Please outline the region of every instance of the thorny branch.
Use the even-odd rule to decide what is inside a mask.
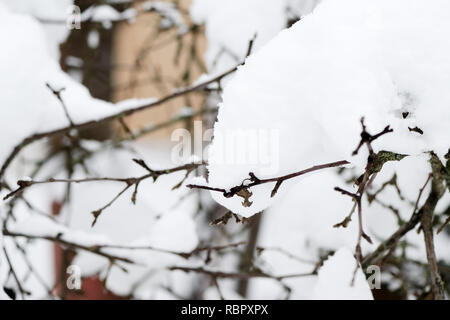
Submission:
[[[378,264],[380,260],[384,259],[383,254],[387,251],[392,253],[401,238],[415,227],[420,221],[423,211],[417,211],[419,202],[422,196],[424,190],[431,180],[432,175],[430,174],[422,188],[420,189],[413,211],[413,213],[408,221],[404,224],[393,234],[387,239],[383,242],[370,254],[365,257],[361,263],[363,268],[365,268],[372,264]]]
[[[19,187],[5,196],[2,200],[6,200],[21,193],[26,189],[34,185],[54,183],[76,183],[99,182],[119,182],[125,184],[124,188],[109,202],[101,208],[92,212],[94,218],[92,226],[94,226],[98,218],[103,211],[104,210],[109,207],[124,193],[133,186],[135,187],[132,197],[132,202],[135,204],[139,185],[144,180],[151,178],[155,181],[161,176],[170,174],[181,171],[186,171],[186,176],[195,169],[205,164],[205,162],[191,163],[168,169],[158,170],[151,169],[142,159],[133,159],[133,161],[149,172],[148,173],[138,177],[121,178],[105,177],[94,177],[79,179],[57,179],[51,178],[47,180],[38,181],[32,180],[19,180],[17,183]]]
[[[3,235],[9,237],[21,237],[33,240],[33,239],[37,239],[46,240],[51,242],[60,244],[64,246],[89,252],[106,258],[111,261],[118,261],[132,264],[136,263],[128,258],[108,253],[103,250],[103,246],[99,245],[100,246],[87,246],[83,244],[78,243],[66,240],[62,236],[46,236],[32,235],[19,232],[10,231],[6,229],[3,229]]]
[[[150,246],[131,246],[108,244],[93,245],[89,246],[81,243],[64,239],[64,234],[59,234],[55,236],[49,235],[35,235],[3,229],[3,235],[9,237],[21,238],[20,237],[32,240],[44,240],[60,244],[71,248],[89,252],[106,258],[113,263],[118,261],[130,264],[139,264],[129,258],[120,255],[107,252],[109,250],[118,250],[123,251],[128,250],[132,251],[137,250],[143,250],[171,254],[187,259],[197,255],[203,252],[218,252],[223,250],[236,248],[245,244],[245,242],[240,242],[217,246],[212,246],[198,247],[189,252],[181,252],[168,250]]]
[[[364,118],[361,118],[361,127],[362,125],[361,139],[357,147],[353,152],[353,156],[357,154],[362,146],[366,144],[369,154],[364,174],[362,176],[357,183],[359,184],[356,193],[349,192],[337,186],[335,190],[343,194],[352,198],[354,202],[354,206],[351,211],[348,217],[345,218],[343,222],[335,225],[335,227],[341,226],[346,227],[349,222],[356,206],[358,214],[358,237],[355,251],[355,255],[357,262],[352,281],[353,285],[356,274],[362,260],[361,242],[363,238],[370,243],[372,243],[371,239],[365,232],[363,228],[362,215],[362,198],[365,192],[369,187],[375,178],[378,171],[381,170],[383,163],[379,164],[377,160],[378,154],[375,153],[371,144],[374,141],[384,135],[394,131],[387,125],[382,131],[374,135],[369,133],[364,122]],[[379,167],[375,171],[375,166]]]
[[[284,289],[287,293],[287,299],[291,292],[291,288],[284,283],[283,280],[288,279],[306,277],[313,276],[317,274],[315,272],[294,274],[279,275],[279,276],[269,274],[261,270],[246,272],[227,272],[211,270],[207,269],[203,267],[188,267],[174,266],[167,269],[173,271],[182,271],[188,273],[195,273],[202,274],[210,276],[213,281],[218,281],[216,280],[220,278],[231,279],[248,280],[254,278],[262,278],[271,279],[279,283]]]
[[[108,252],[108,250],[114,249],[119,250],[147,250],[176,255],[185,259],[189,259],[203,252],[207,252],[206,264],[210,258],[210,253],[239,247],[246,244],[245,242],[240,242],[217,246],[198,247],[189,252],[180,252],[157,248],[150,246],[141,246],[103,245],[97,245],[89,246],[71,241],[65,240],[62,235],[58,236],[31,235],[7,230],[3,230],[3,234],[8,237],[21,237],[33,240],[36,239],[45,240],[60,244],[71,248],[85,251],[107,258],[111,264],[116,265],[121,269],[126,270],[116,262],[122,262],[130,264],[137,264],[136,262],[124,256]],[[281,283],[285,289],[289,289],[281,281],[286,279],[310,276],[315,275],[316,271],[309,273],[289,274],[277,276],[258,270],[243,273],[241,272],[235,272],[215,271],[207,269],[203,267],[194,267],[172,266],[166,270],[175,271],[194,272],[209,275],[215,282],[219,278],[246,279],[255,278],[267,278],[272,279]]]
[[[7,262],[9,266],[10,271],[16,283],[20,293],[22,297],[22,299],[25,299],[26,296],[30,294],[28,291],[23,288],[21,281],[20,281],[16,272],[13,266],[10,258],[5,246],[3,246],[3,251]]]
[[[424,236],[427,258],[430,270],[431,282],[431,286],[434,299],[439,300],[444,299],[445,295],[444,293],[443,282],[440,276],[434,246],[432,226],[433,215],[437,204],[445,192],[445,179],[443,173],[444,167],[434,152],[430,152],[430,163],[432,172],[428,177],[424,185],[420,190],[416,201],[414,207],[413,213],[409,221],[403,225],[387,239],[380,244],[377,249],[365,258],[362,262],[363,267],[376,263],[382,259],[385,252],[388,251],[388,255],[392,253],[401,238],[414,228],[420,223]],[[419,203],[424,190],[431,180],[431,190],[425,202],[420,209],[418,209]]]
[[[46,83],[46,85],[52,93],[53,93],[60,103],[62,107],[66,117],[69,122],[70,126],[74,126],[74,123],[69,113],[66,105],[64,101],[61,96],[61,92],[65,90],[65,88],[58,89],[58,90],[53,88],[49,83]]]
[[[247,200],[252,195],[248,188],[268,183],[276,183],[271,193],[271,197],[274,197],[282,183],[287,180],[312,172],[328,168],[336,167],[346,165],[350,162],[343,160],[341,161],[333,162],[314,166],[297,172],[282,176],[273,178],[261,179],[257,178],[253,172],[249,172],[249,178],[245,179],[240,185],[232,187],[229,190],[222,188],[211,187],[203,185],[197,185],[191,184],[187,185],[188,188],[195,189],[200,189],[212,191],[219,192],[223,193],[224,197],[230,198],[236,195],[240,196],[244,198],[243,206],[250,206],[252,203]]]
[[[188,267],[174,266],[167,268],[172,271],[177,270],[187,272],[192,272],[206,274],[216,278],[233,278],[238,279],[261,278],[270,278],[279,281],[290,278],[294,278],[312,276],[316,273],[307,273],[291,274],[276,276],[261,271],[244,273],[240,272],[231,272],[215,271],[206,269],[202,267]]]

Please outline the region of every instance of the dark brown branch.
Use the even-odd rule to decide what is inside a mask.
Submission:
[[[385,241],[371,254],[364,259],[363,264],[363,268],[379,261],[385,251],[392,252],[394,248],[402,237],[420,223],[422,231],[423,229],[428,263],[431,279],[431,287],[434,299],[444,299],[444,292],[443,283],[439,271],[434,248],[432,224],[432,220],[437,203],[441,198],[445,192],[445,185],[442,170],[443,166],[438,157],[432,152],[430,152],[430,162],[432,170],[432,174],[428,177],[426,182],[419,192],[419,195],[416,201],[413,214],[409,221],[403,225],[390,237]],[[420,198],[425,188],[431,180],[431,190],[423,206],[417,211]]]
[[[10,271],[13,276],[15,281],[17,285],[22,298],[24,300],[27,295],[30,295],[30,292],[29,292],[23,288],[21,281],[20,281],[16,272],[13,266],[8,253],[4,245],[3,248],[3,249],[6,260],[9,266]]]
[[[367,128],[364,122],[364,117],[362,117],[360,121],[362,128],[361,139],[357,147],[353,152],[353,156],[357,154],[362,146],[365,145],[369,153],[364,173],[358,182],[358,188],[356,193],[352,193],[338,187],[335,188],[335,190],[347,196],[351,197],[354,202],[354,205],[349,215],[340,223],[333,226],[336,227],[346,227],[351,220],[351,217],[356,207],[358,214],[358,238],[355,250],[355,255],[357,262],[351,283],[354,283],[357,271],[358,270],[363,259],[361,245],[362,239],[364,239],[370,243],[372,243],[371,239],[365,232],[363,228],[362,215],[362,197],[369,188],[376,176],[378,171],[380,171],[383,164],[386,160],[379,163],[377,155],[374,151],[372,146],[372,142],[382,136],[393,131],[388,124],[382,131],[374,135],[368,133]]]
[[[271,275],[267,273],[261,271],[255,272],[242,273],[238,272],[231,272],[215,271],[206,269],[202,267],[190,267],[174,266],[167,269],[171,271],[179,270],[177,271],[192,272],[199,273],[208,275],[212,277],[219,278],[245,279],[256,278],[269,278],[278,281],[285,279],[312,276],[316,274],[312,273],[308,273],[290,274],[278,276]]]
[[[60,244],[71,248],[78,249],[92,253],[101,256],[110,260],[111,261],[119,261],[132,264],[136,263],[127,258],[107,253],[103,251],[101,246],[88,246],[66,240],[60,237],[46,236],[31,235],[23,233],[10,231],[6,229],[3,229],[3,235],[11,237],[21,237],[29,239],[35,239],[46,240],[51,242]]]
[[[450,222],[450,215],[445,221],[439,228],[437,231],[437,234],[441,233]]]
[[[240,258],[239,266],[239,270],[247,271],[245,270],[251,270],[253,265],[254,255],[260,230],[261,222],[263,218],[263,213],[261,212],[254,216],[254,219],[252,219],[248,236],[248,243],[245,249]],[[242,297],[246,298],[248,291],[248,286],[249,282],[248,279],[239,279],[237,287],[237,291]]]
[[[31,235],[19,232],[10,231],[7,229],[3,229],[3,236],[16,237],[23,237],[29,239],[35,239],[46,240],[73,248],[91,252],[92,253],[105,257],[112,261],[116,260],[128,263],[135,263],[127,258],[116,255],[112,255],[104,251],[113,249],[120,250],[128,250],[132,251],[137,250],[144,250],[165,253],[179,256],[185,259],[189,259],[203,252],[219,252],[224,250],[237,248],[247,243],[245,242],[239,242],[222,245],[198,247],[189,252],[181,252],[168,250],[150,246],[130,246],[109,244],[88,246],[74,242],[65,240],[60,236],[40,235],[42,236],[35,235]]]
[[[289,258],[297,261],[301,263],[305,263],[315,265],[317,264],[317,262],[299,257],[284,249],[280,247],[264,247],[258,246],[254,249],[256,249],[257,254],[261,254],[263,252],[268,251],[277,252]]]
[[[20,246],[17,240],[18,239],[14,239],[14,243],[17,249],[20,251],[26,265],[27,265],[29,272],[33,274],[35,278],[40,284],[47,293],[49,298],[54,299],[55,297],[53,293],[51,288],[47,285],[46,281],[41,275],[35,268],[29,258],[25,250],[22,246]]]
[[[246,242],[236,242],[238,243],[233,243],[225,245],[214,246],[198,247],[189,252],[181,252],[168,250],[154,247],[150,246],[132,246],[110,245],[105,245],[99,246],[102,248],[108,249],[131,250],[146,250],[158,252],[171,254],[179,256],[185,259],[190,259],[190,258],[203,252],[217,252],[229,249],[233,249],[246,244]]]
[[[5,196],[2,200],[6,200],[21,193],[26,189],[34,185],[40,184],[59,183],[81,183],[105,181],[110,182],[117,182],[124,183],[125,186],[114,198],[101,208],[92,212],[94,219],[92,225],[95,225],[98,218],[105,209],[109,207],[132,186],[136,186],[132,196],[132,202],[135,203],[137,194],[137,190],[139,183],[147,179],[152,178],[154,182],[159,176],[171,174],[180,171],[185,171],[190,172],[199,167],[206,164],[205,162],[191,163],[168,169],[158,170],[153,170],[141,159],[134,159],[132,160],[146,170],[149,173],[138,177],[123,178],[103,177],[92,177],[80,179],[51,179],[39,181],[31,180],[19,180],[17,183],[19,187]]]
[[[423,210],[417,211],[419,202],[422,196],[424,190],[431,180],[432,175],[430,174],[422,188],[420,190],[414,207],[413,212],[409,220],[404,224],[387,239],[380,244],[375,251],[368,255],[363,259],[362,263],[363,269],[370,265],[379,263],[383,257],[384,252],[388,251],[392,251],[398,243],[400,239],[416,226],[420,221],[423,214]]]
[[[149,171],[149,174],[137,177],[124,178],[104,177],[91,177],[79,179],[56,179],[52,178],[45,180],[19,180],[17,183],[19,187],[5,196],[2,200],[6,200],[16,195],[26,189],[34,185],[42,184],[57,183],[76,183],[99,182],[119,182],[124,183],[131,186],[148,178],[152,178],[155,180],[160,176],[186,170],[192,170],[198,167],[207,164],[204,162],[200,162],[198,163],[192,163],[175,167],[174,168],[159,170],[153,170],[147,167],[146,170]],[[144,161],[140,159],[134,159],[132,160],[141,165]]]
[[[276,191],[279,187],[284,181],[315,171],[322,170],[322,169],[336,167],[346,165],[350,163],[345,160],[340,161],[318,165],[297,172],[282,176],[273,178],[264,179],[260,179],[255,176],[251,171],[249,174],[249,178],[245,180],[252,181],[247,184],[242,183],[242,184],[231,188],[229,191],[223,188],[218,188],[200,185],[196,185],[190,184],[186,186],[189,188],[194,189],[202,189],[206,190],[219,192],[223,193],[225,197],[229,198],[232,197],[242,190],[250,188],[259,185],[276,182]],[[272,196],[275,194],[272,192]]]
[[[257,33],[255,33],[253,37],[250,39],[247,50],[245,58],[249,57],[251,55],[253,48],[254,43],[257,37]]]
[[[435,300],[444,300],[445,296],[444,288],[444,284],[440,275],[434,246],[433,231],[433,220],[434,212],[438,202],[444,194],[446,190],[446,188],[442,174],[442,170],[444,167],[437,156],[432,151],[430,154],[431,157],[430,161],[432,168],[433,179],[431,181],[431,191],[427,200],[422,208],[423,212],[421,222],[421,226],[423,231],[427,257],[431,279],[431,288]]]
[[[394,131],[391,129],[389,125],[385,127],[382,131],[374,135],[371,135],[371,134],[367,132],[366,127],[364,123],[364,118],[361,118],[361,123],[362,127],[361,138],[360,142],[357,147],[353,152],[352,154],[355,155],[359,152],[360,148],[365,144],[370,148],[370,143],[377,139],[383,135]]]
[[[74,123],[71,118],[66,105],[64,101],[61,96],[61,92],[65,90],[65,88],[62,88],[58,90],[51,87],[52,86],[48,83],[46,83],[46,85],[52,93],[53,93],[60,103],[62,107],[66,117],[69,122],[70,126],[73,127],[74,125]]]

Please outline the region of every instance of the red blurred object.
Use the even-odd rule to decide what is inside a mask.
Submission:
[[[56,281],[58,284],[55,289],[56,294],[66,300],[126,300],[129,298],[116,295],[109,290],[105,289],[102,282],[97,275],[90,277],[82,278],[81,283],[81,290],[72,290],[68,289],[66,284],[69,274],[65,271],[75,256],[74,252],[70,250],[64,250],[58,245],[54,245],[55,269]]]
[[[127,300],[127,297],[118,296],[104,288],[102,281],[99,279],[98,275],[90,277],[82,278],[81,283],[81,290],[72,290],[67,288],[67,280],[69,275],[67,272],[67,268],[71,263],[75,256],[75,252],[69,249],[64,249],[55,243],[54,248],[55,281],[58,285],[55,288],[55,293],[60,297],[66,300]],[[63,205],[57,201],[53,201],[51,205],[52,213],[54,216],[59,215]]]

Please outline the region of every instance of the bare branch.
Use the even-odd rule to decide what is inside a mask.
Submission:
[[[49,89],[55,96],[59,101],[62,107],[66,117],[69,122],[70,126],[73,127],[74,125],[74,123],[71,118],[65,103],[61,96],[61,92],[65,90],[65,88],[58,89],[58,90],[51,87],[52,86],[48,83],[46,83],[46,85]]]
[[[132,186],[134,185],[135,189],[132,195],[132,202],[135,203],[137,194],[137,190],[139,183],[149,178],[152,178],[154,182],[159,176],[171,174],[180,171],[185,171],[190,172],[199,167],[206,164],[205,162],[191,163],[171,168],[170,169],[156,170],[151,169],[142,159],[134,159],[132,160],[149,172],[147,174],[137,177],[122,178],[104,177],[91,177],[80,179],[57,179],[51,178],[47,180],[38,181],[32,180],[19,180],[17,183],[19,187],[5,196],[2,200],[6,200],[21,193],[26,189],[34,185],[54,183],[81,183],[105,181],[110,182],[117,182],[124,183],[125,187],[110,201],[102,207],[92,212],[94,218],[92,226],[94,226],[98,218],[105,209],[109,207]]]
[[[190,184],[186,186],[189,188],[194,189],[202,189],[212,191],[221,192],[224,196],[228,198],[232,197],[238,193],[243,190],[247,190],[252,187],[268,183],[276,183],[274,190],[278,190],[279,187],[282,182],[311,172],[329,168],[341,166],[349,164],[348,161],[344,160],[340,161],[318,165],[297,172],[282,176],[274,178],[262,179],[257,178],[251,171],[249,174],[249,178],[245,179],[242,184],[231,188],[229,191],[223,188],[218,188],[200,185],[196,185]],[[244,183],[247,180],[252,181],[247,184]],[[272,191],[272,197],[276,192]]]

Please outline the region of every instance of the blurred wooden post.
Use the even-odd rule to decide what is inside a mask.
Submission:
[[[159,28],[161,19],[158,14],[149,12],[138,16],[134,23],[130,24],[125,22],[120,23],[114,36],[113,47],[114,63],[118,66],[113,73],[114,101],[119,101],[130,98],[138,98],[159,97],[170,94],[177,88],[192,84],[204,71],[198,64],[203,64],[203,60],[206,44],[205,38],[201,29],[182,36],[177,40],[177,30],[160,31]],[[203,96],[195,93],[175,99],[157,108],[139,113],[127,119],[127,124],[132,127],[140,127],[144,125],[153,124],[167,120],[177,115],[180,110],[188,104],[196,110],[200,109],[203,102]],[[178,124],[151,135],[152,138],[168,140],[173,129],[183,125]],[[196,55],[200,62],[190,62],[191,46],[194,40]],[[184,12],[189,12],[191,0],[178,1]],[[187,81],[183,82],[183,76],[189,63],[191,64]],[[187,25],[191,24],[188,16],[183,15]],[[138,69],[129,69],[134,67]]]

